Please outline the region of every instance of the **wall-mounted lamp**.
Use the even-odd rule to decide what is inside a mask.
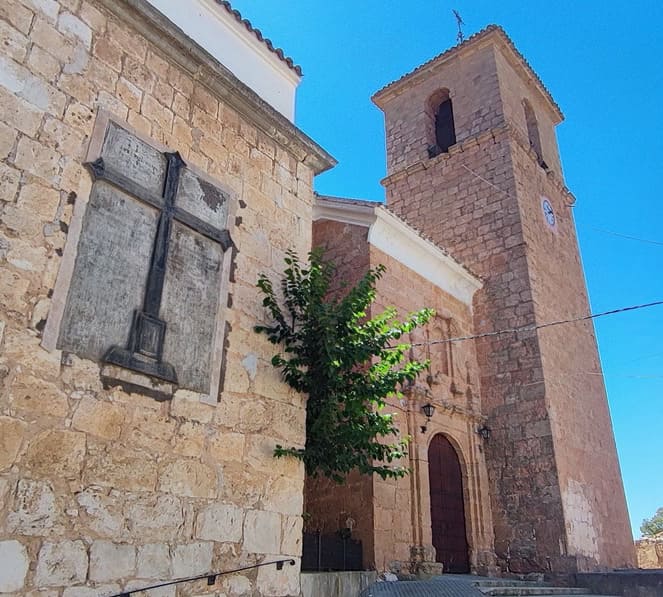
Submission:
[[[432,418],[435,412],[435,406],[429,402],[421,407],[422,413],[426,416],[427,420],[426,425],[421,426],[421,432],[424,433],[427,431],[427,425]]]
[[[484,424],[483,426],[479,427],[476,431],[477,434],[485,441],[489,440],[491,436],[491,429]]]

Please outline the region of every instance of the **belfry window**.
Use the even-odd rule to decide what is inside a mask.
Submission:
[[[439,154],[448,152],[449,148],[456,143],[456,139],[453,110],[452,102],[447,89],[442,89],[431,96],[428,101],[427,110],[430,119],[431,133],[428,150],[429,157],[433,157]]]
[[[536,154],[538,163],[545,169],[548,169],[547,165],[543,159],[542,149],[537,119],[533,109],[531,105],[527,99],[523,99],[523,105],[529,142],[530,146]]]
[[[437,109],[435,117],[435,134],[436,144],[440,152],[448,152],[449,147],[455,144],[456,140],[454,123],[452,101],[449,97],[441,103]]]

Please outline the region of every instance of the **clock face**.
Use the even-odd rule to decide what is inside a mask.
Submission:
[[[545,197],[541,197],[541,204],[544,218],[547,224],[551,229],[556,229],[557,221],[555,213],[551,203],[549,199]]]

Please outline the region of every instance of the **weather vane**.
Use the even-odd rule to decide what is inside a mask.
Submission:
[[[457,41],[458,43],[462,43],[464,41],[465,37],[463,32],[462,27],[465,24],[460,14],[456,9],[452,9],[453,14],[456,20],[458,28]]]

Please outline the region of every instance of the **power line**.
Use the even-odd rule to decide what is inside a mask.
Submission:
[[[595,314],[590,314],[569,319],[552,321],[541,324],[534,324],[513,328],[478,334],[424,342],[412,343],[411,346],[426,346],[471,340],[502,335],[512,333],[516,333],[537,330],[564,324],[578,322],[620,313],[642,309],[660,305],[663,305],[663,300],[644,304],[620,308]]]
[[[583,226],[595,231],[627,239],[656,245],[663,246],[663,242],[646,239],[641,238],[603,229],[591,226]]]

